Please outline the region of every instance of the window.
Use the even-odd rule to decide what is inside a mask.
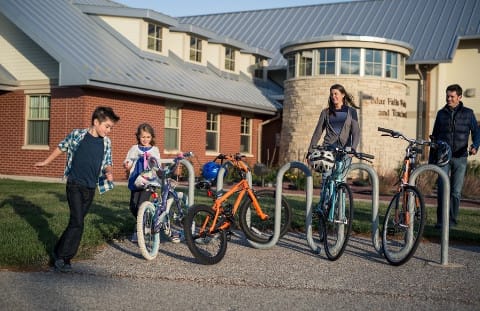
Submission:
[[[150,23],[148,25],[148,44],[147,48],[154,51],[161,52],[162,50],[162,27],[156,24]]]
[[[358,48],[342,48],[341,51],[341,74],[359,75],[360,73],[360,49]]]
[[[264,61],[265,60],[258,56],[255,56],[255,64],[254,77],[256,78],[263,79],[263,72],[264,67],[263,65]]]
[[[370,49],[366,49],[365,52],[365,75],[368,76],[382,76],[382,51],[380,50]]]
[[[165,111],[165,119],[164,142],[164,146],[165,150],[179,150],[180,141],[180,134],[179,136],[180,128],[180,108],[173,106],[166,106]]]
[[[209,112],[207,113],[206,134],[206,140],[207,138],[206,146],[206,150],[209,151],[213,151],[218,152],[218,148],[219,126],[219,115],[216,113]]]
[[[388,52],[387,50],[386,55],[386,67],[385,76],[389,78],[398,78],[398,53],[394,52]]]
[[[193,61],[197,62],[201,62],[202,52],[202,40],[196,37],[192,36],[190,38],[190,60]]]
[[[242,117],[241,119],[240,138],[240,152],[245,153],[251,153],[251,119],[246,117]]]
[[[312,64],[313,66],[312,58],[312,54],[313,53],[304,51],[301,56],[300,58],[299,69],[299,76],[312,76],[313,71],[312,70]]]
[[[49,117],[50,113],[50,95],[29,95],[28,98],[27,138],[26,139],[28,145],[49,145],[49,129],[50,121]]]
[[[335,74],[335,68],[336,56],[335,49],[333,48],[328,48],[324,49],[319,49],[318,52],[319,57],[318,64],[318,72],[320,75]]]
[[[225,69],[227,70],[234,71],[235,69],[235,49],[234,49],[231,47],[225,47]]]
[[[295,64],[296,66],[295,59],[295,54],[291,54],[287,56],[288,67],[287,70],[287,79],[296,77],[295,76]]]

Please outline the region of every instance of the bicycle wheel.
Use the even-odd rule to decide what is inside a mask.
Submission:
[[[266,220],[261,220],[257,214],[250,198],[246,198],[241,205],[239,212],[239,219],[240,227],[248,239],[254,242],[265,244],[269,242],[272,238],[274,233],[274,220],[276,204],[275,199],[275,191],[271,190],[263,190],[255,192],[255,195],[262,211],[270,217]],[[280,238],[284,236],[289,230],[292,216],[291,208],[288,204],[284,197],[282,197],[281,204],[281,219]]]
[[[140,205],[137,216],[137,228],[138,244],[141,251],[142,255],[145,259],[150,260],[156,258],[159,249],[160,239],[160,233],[154,233],[154,223],[155,205],[149,201],[145,201]]]
[[[324,224],[324,246],[327,257],[333,261],[337,260],[343,253],[346,247],[352,229],[353,215],[353,196],[350,187],[345,183],[341,183],[336,186],[335,197],[335,207],[332,206],[332,201],[330,201],[323,224]],[[334,208],[333,215],[333,219],[330,219],[329,215],[331,208]]]
[[[204,205],[195,205],[190,207],[184,221],[184,227],[185,241],[189,249],[200,264],[209,265],[215,264],[222,260],[226,252],[227,246],[227,239],[226,232],[222,230],[217,231],[213,234],[209,234],[208,231],[212,224],[215,213],[211,207]]]
[[[401,192],[395,194],[388,207],[384,220],[382,235],[382,246],[385,257],[390,264],[397,266],[406,263],[414,254],[419,244],[424,228],[426,215],[425,214],[424,199],[415,186],[405,186]]]
[[[168,217],[164,222],[164,232],[166,236],[171,236],[176,233],[179,234],[183,231],[183,219],[186,212],[187,203],[187,199],[183,192],[176,192],[177,199],[175,199],[175,195],[172,193],[169,194],[167,201],[167,209],[168,213],[167,213],[166,217]]]

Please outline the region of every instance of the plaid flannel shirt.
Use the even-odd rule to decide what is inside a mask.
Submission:
[[[88,131],[88,127],[87,129],[76,129],[66,136],[66,138],[58,144],[58,148],[63,152],[67,152],[67,157],[65,169],[64,174],[64,179],[68,176],[71,170],[74,155],[78,148],[80,143],[84,138]],[[111,140],[107,137],[103,137],[104,147],[104,154],[99,174],[97,184],[100,195],[109,190],[113,189],[114,185],[113,182],[108,181],[105,175],[105,168],[112,165]]]

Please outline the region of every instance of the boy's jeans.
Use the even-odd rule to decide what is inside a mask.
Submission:
[[[57,257],[65,260],[65,262],[69,262],[74,257],[78,250],[83,233],[84,225],[84,219],[92,203],[95,193],[96,188],[89,188],[72,181],[68,181],[66,187],[66,193],[70,211],[70,217],[68,225],[55,247],[54,252]]]

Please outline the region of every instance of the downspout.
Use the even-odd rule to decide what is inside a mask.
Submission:
[[[270,123],[279,119],[280,119],[281,115],[280,113],[277,113],[276,116],[270,119],[264,121],[259,124],[258,129],[257,148],[257,152],[258,156],[257,158],[257,162],[261,163],[261,159],[262,153],[261,149],[262,143],[262,134],[263,126],[264,126]]]
[[[420,128],[422,129],[420,133],[417,132],[417,138],[428,139],[429,123],[428,121],[429,109],[428,105],[426,101],[425,79],[424,75],[420,68],[419,64],[415,64],[415,69],[418,74],[420,78],[420,94],[419,98],[423,112],[421,116],[420,117],[422,127]]]
[[[417,138],[421,138],[425,140],[429,140],[429,120],[430,110],[429,103],[426,99],[426,90],[425,77],[419,65],[415,63],[415,68],[420,78],[420,102],[422,106],[423,112],[421,116],[422,129],[421,133],[417,133]],[[429,159],[429,148],[424,148],[423,153],[424,159]]]

